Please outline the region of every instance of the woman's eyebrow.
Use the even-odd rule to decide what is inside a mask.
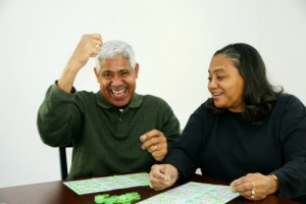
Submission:
[[[225,69],[221,68],[216,68],[218,69],[214,69],[213,72],[214,73],[219,72],[223,72],[227,73],[227,71]],[[211,73],[210,69],[209,71],[208,69],[208,73]]]

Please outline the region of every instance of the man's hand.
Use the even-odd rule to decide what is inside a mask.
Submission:
[[[233,192],[237,192],[238,193],[242,196],[249,200],[261,200],[265,198],[268,195],[275,193],[278,189],[278,185],[271,175],[263,175],[259,173],[249,173],[247,175],[237,179],[230,184],[231,187]]]
[[[140,137],[140,140],[143,142],[142,149],[147,149],[148,152],[150,152],[156,161],[162,161],[168,152],[167,140],[162,132],[159,131],[155,129],[146,133]]]
[[[68,93],[70,93],[71,90],[75,79],[78,72],[83,66],[85,66],[88,61],[90,57],[95,57],[99,52],[103,42],[100,34],[90,34],[88,35],[83,35],[80,41],[68,62],[66,67],[58,81],[57,86],[62,90]]]
[[[69,61],[67,66],[72,66],[78,69],[79,69],[86,65],[90,57],[95,57],[99,52],[103,42],[100,34],[89,34],[87,35],[83,35],[80,41],[72,55]]]

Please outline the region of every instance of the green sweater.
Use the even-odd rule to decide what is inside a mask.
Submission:
[[[108,103],[103,96],[100,91],[96,93],[82,91],[77,93],[73,88],[71,95],[62,91],[54,84],[48,90],[46,94],[45,99],[39,109],[37,120],[37,125],[42,141],[49,146],[56,147],[65,146],[72,142],[73,146],[72,163],[68,178],[72,179],[80,177],[98,176],[121,173],[129,173],[137,171],[149,171],[151,166],[155,163],[153,156],[146,150],[142,150],[141,145],[140,136],[153,129],[157,129],[163,133],[167,139],[169,147],[172,142],[179,139],[179,123],[170,106],[163,99],[149,95],[142,96],[135,93],[130,103],[122,112]]]

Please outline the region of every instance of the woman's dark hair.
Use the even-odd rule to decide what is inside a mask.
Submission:
[[[266,76],[266,70],[265,65],[259,53],[256,49],[249,45],[242,43],[235,44],[231,44],[217,51],[214,56],[221,54],[228,58],[231,58],[234,66],[237,68],[244,81],[244,97],[243,101],[245,106],[242,114],[245,119],[253,125],[257,126],[261,125],[265,117],[271,113],[273,106],[274,102],[277,100],[277,96],[283,94],[283,89],[281,86],[279,91],[275,91],[274,87],[270,84]],[[214,112],[212,113],[221,113],[226,110],[215,107],[213,98],[209,98],[206,102],[206,106]]]

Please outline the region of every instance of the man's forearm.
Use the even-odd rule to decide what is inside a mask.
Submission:
[[[68,65],[63,72],[57,83],[57,86],[62,90],[67,93],[70,93],[73,86],[74,81],[78,72],[78,69],[75,69],[70,66],[72,65]]]

